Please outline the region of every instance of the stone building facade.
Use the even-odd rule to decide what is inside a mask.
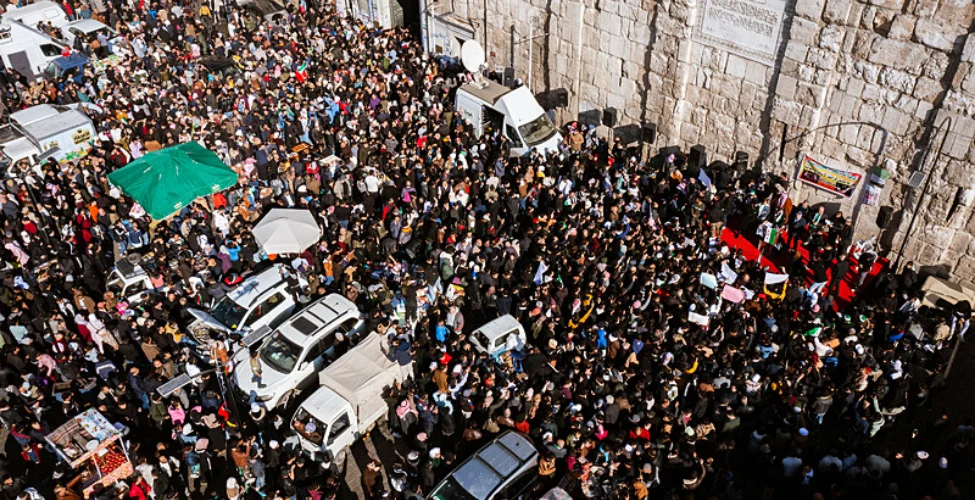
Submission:
[[[737,150],[749,153],[751,165],[796,176],[800,160],[807,154],[831,167],[864,175],[855,194],[846,198],[794,181],[793,199],[821,203],[855,217],[859,237],[877,236],[892,261],[897,255],[916,209],[918,216],[902,257],[965,281],[975,281],[975,43],[975,6],[971,0],[440,0],[428,4],[423,26],[432,49],[455,54],[461,42],[470,37],[484,45],[490,67],[513,67],[518,77],[529,83],[535,94],[566,88],[570,105],[557,111],[564,123],[590,111],[617,108],[620,119],[617,134],[651,121],[659,127],[656,147],[706,145],[709,159],[729,160]],[[890,172],[876,205],[864,204],[863,187],[878,166]],[[876,225],[880,207],[893,209],[892,221],[883,230]],[[909,179],[920,170],[926,174],[917,189],[908,188]]]

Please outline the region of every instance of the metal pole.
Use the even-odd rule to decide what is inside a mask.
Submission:
[[[230,385],[226,378],[226,365],[222,364],[218,364],[216,371],[219,386],[225,401],[229,402],[232,424],[236,425],[238,429],[241,427],[242,417],[237,405],[236,396],[230,387]],[[232,359],[227,362],[232,364]]]
[[[950,123],[945,131],[938,149],[937,157],[935,159],[935,163],[930,172],[924,180],[924,185],[917,201],[914,205],[914,210],[909,225],[897,254],[892,270],[896,273],[904,251],[909,240],[929,186],[930,180],[936,169],[938,159],[941,156],[946,139],[953,123],[952,117],[946,117],[938,128],[940,129],[944,127],[946,121]],[[922,173],[930,151],[930,147],[925,151],[921,161],[921,169]]]
[[[36,195],[34,187],[27,177],[27,172],[31,170],[35,165],[31,163],[31,167],[26,171],[17,169],[18,176],[25,186],[34,205],[35,209],[41,218],[45,223],[53,225],[57,233],[53,242],[49,242],[54,250],[58,252],[62,251],[61,243],[64,236],[62,229],[57,217],[52,215],[42,207]],[[53,149],[47,151],[41,155],[45,160],[57,153]],[[45,231],[41,233],[45,236],[44,240],[48,239],[47,232]]]
[[[436,29],[436,9],[434,8],[429,16],[429,26],[430,34],[428,38],[428,43],[430,46],[427,52],[433,53],[436,46],[436,40],[437,36]],[[431,7],[435,7],[435,2]]]
[[[421,16],[420,23],[421,45],[428,54],[430,52],[427,28],[428,23],[427,18],[427,7],[426,0],[419,0],[420,18]]]
[[[950,375],[951,371],[957,355],[960,349],[962,341],[961,337],[957,335],[954,335],[954,347],[948,363],[945,370],[945,381],[947,384],[947,380]]]
[[[45,215],[45,212],[42,208],[36,196],[32,185],[27,179],[25,171],[18,170],[20,179],[26,187],[35,209],[38,213],[38,214],[45,223],[49,223]],[[49,233],[45,230],[41,232],[44,240],[50,245],[54,246],[49,240]],[[54,239],[56,241],[60,239],[60,231],[58,228],[58,237]]]
[[[534,23],[535,17],[531,15],[529,22],[529,35],[528,40],[529,44],[528,53],[528,87],[530,91],[532,91],[533,71],[533,51],[534,29]]]

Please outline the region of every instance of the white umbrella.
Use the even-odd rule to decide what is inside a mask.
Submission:
[[[269,254],[295,254],[300,253],[320,240],[322,236],[322,231],[311,213],[304,209],[293,209],[273,208],[268,213],[252,230],[254,237],[265,251]]]

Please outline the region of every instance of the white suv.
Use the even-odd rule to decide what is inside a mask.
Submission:
[[[282,323],[293,313],[297,306],[296,298],[288,289],[288,284],[284,277],[282,265],[278,264],[264,271],[249,277],[216,302],[209,312],[199,309],[186,310],[194,319],[187,329],[199,346],[198,352],[206,358],[212,343],[234,333],[243,334],[260,331],[265,327],[267,333]]]
[[[262,375],[259,384],[252,372],[249,349],[240,349],[233,355],[234,385],[238,397],[244,401],[258,402],[271,409],[277,406],[287,407],[302,390],[317,382],[316,374],[335,358],[335,335],[340,333],[351,341],[361,333],[365,323],[355,304],[341,295],[331,294],[318,300],[281,325],[257,347]]]

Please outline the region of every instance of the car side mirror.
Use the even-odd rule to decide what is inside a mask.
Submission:
[[[309,364],[309,362],[303,362],[299,364],[298,370],[301,371],[302,371],[308,368]]]

